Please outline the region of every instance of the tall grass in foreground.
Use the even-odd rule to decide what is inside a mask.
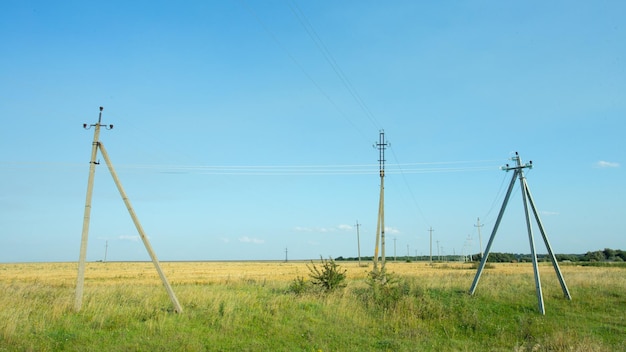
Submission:
[[[500,264],[485,271],[474,296],[466,294],[476,271],[460,265],[436,265],[389,263],[387,269],[393,276],[392,282],[383,290],[375,290],[367,282],[367,269],[347,265],[347,287],[331,293],[323,293],[311,288],[295,292],[290,289],[294,279],[307,276],[306,264],[262,263],[248,267],[232,263],[165,263],[164,267],[184,308],[183,314],[174,314],[166,293],[149,263],[92,263],[88,269],[83,310],[77,313],[72,310],[75,264],[40,264],[0,265],[0,351],[26,350],[47,351],[65,350],[90,351],[171,351],[354,351],[466,351],[489,350],[530,351],[623,351],[626,342],[626,271],[622,268],[604,268],[563,266],[562,270],[573,297],[572,301],[565,301],[551,266],[541,266],[546,316],[538,315],[531,265],[521,264]]]

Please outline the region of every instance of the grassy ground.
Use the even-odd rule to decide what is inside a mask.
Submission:
[[[326,294],[310,289],[298,294],[293,289],[294,279],[308,276],[307,263],[235,262],[224,263],[204,262],[200,263],[161,263],[184,309],[182,314],[173,313],[171,303],[151,263],[88,263],[83,307],[80,312],[73,312],[73,304],[77,265],[73,263],[0,264],[0,351],[54,351],[58,350],[101,351],[202,351],[443,351],[624,351],[626,343],[626,272],[624,268],[565,265],[561,268],[574,300],[566,301],[550,264],[541,267],[546,316],[538,314],[531,264],[497,264],[484,272],[474,297],[467,294],[476,270],[465,264],[387,263],[387,270],[397,279],[386,290],[373,290],[366,278],[371,267],[360,267],[355,263],[338,263],[347,270],[348,286],[338,291]]]

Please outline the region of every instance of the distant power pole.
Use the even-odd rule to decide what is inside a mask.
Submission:
[[[359,229],[361,224],[358,223],[358,219],[355,225],[357,232],[357,242],[358,254],[358,258],[359,266],[361,266],[360,246],[360,238]]]
[[[103,262],[106,262],[107,258],[108,244],[108,239],[105,243],[105,250]]]
[[[430,261],[432,264],[432,232],[434,231],[431,226],[428,231],[429,231],[430,235]]]
[[[485,224],[480,224],[480,218],[477,218],[477,224],[473,226],[477,227],[479,239],[479,246],[481,257],[483,256],[482,244],[481,233],[481,227],[485,226],[483,225]]]
[[[376,235],[376,242],[374,254],[374,272],[378,272],[378,257],[379,245],[381,249],[381,271],[384,270],[385,264],[385,235],[384,212],[384,179],[385,173],[384,169],[385,165],[385,150],[388,144],[385,140],[384,130],[379,130],[379,141],[373,145],[379,150],[379,164],[380,186],[379,208]]]
[[[288,262],[288,249],[286,246],[285,251],[285,262]]]
[[[394,238],[394,261],[397,261],[396,248],[396,242],[397,238]]]

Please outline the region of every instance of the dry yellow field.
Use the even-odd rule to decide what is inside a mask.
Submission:
[[[173,285],[218,283],[223,282],[248,281],[289,282],[298,277],[308,278],[310,261],[272,262],[162,262],[161,264],[168,279]],[[35,282],[43,285],[70,287],[75,285],[77,273],[77,263],[65,262],[63,263],[26,263],[0,264],[0,281],[5,283],[14,282],[30,283]],[[125,283],[142,284],[161,284],[152,262],[92,262],[87,264],[86,275],[86,285],[101,285]],[[387,271],[401,276],[430,278],[439,277],[443,282],[467,279],[468,287],[476,272],[468,263],[436,263],[414,262],[410,263],[388,261],[386,265]],[[603,280],[603,274],[614,269],[565,265],[561,269],[568,285],[593,285],[596,280]],[[500,280],[508,275],[514,276],[523,275],[532,276],[532,265],[528,263],[499,263],[484,271],[481,280],[495,274]],[[365,278],[372,269],[371,262],[366,266],[359,266],[357,262],[337,262],[341,268],[346,269],[348,280]],[[548,263],[540,263],[540,270],[542,281],[551,282],[554,276],[553,267]],[[622,282],[615,282],[616,287],[626,289],[626,276]],[[318,264],[319,260],[312,263]]]
[[[551,263],[540,263],[540,273],[547,312],[544,317],[537,312],[532,263],[491,264],[483,273],[474,298],[467,294],[477,270],[468,263],[387,262],[387,272],[401,278],[395,291],[374,291],[367,284],[366,278],[373,266],[359,266],[357,262],[336,262],[347,275],[347,288],[337,294],[319,295],[314,291],[300,295],[294,294],[291,287],[299,277],[308,280],[310,261],[271,262],[161,262],[162,267],[183,308],[183,314],[175,314],[152,262],[91,262],[87,264],[83,310],[74,311],[74,294],[78,263],[0,263],[0,351],[25,350],[217,350],[302,350],[423,350],[614,351],[626,343],[626,320],[623,313],[626,306],[626,278],[623,267],[597,267],[562,264],[561,269],[572,296],[572,301],[565,300]],[[378,331],[373,336],[364,333]]]

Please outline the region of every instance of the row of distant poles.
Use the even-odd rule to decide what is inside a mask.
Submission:
[[[99,107],[98,123],[89,125],[83,124],[84,129],[94,128],[94,133],[89,171],[88,185],[84,213],[75,299],[75,308],[78,312],[82,308],[86,262],[86,257],[91,210],[91,205],[96,165],[98,166],[97,155],[100,151],[143,243],[147,250],[177,313],[182,313],[182,308],[174,292],[161,267],[157,257],[135,213],[130,201],[123,188],[103,143],[99,139],[101,126],[108,130],[112,129],[114,125],[105,125],[101,123],[103,107]],[[517,164],[513,166],[507,165],[501,169],[508,171],[514,170],[512,178],[485,251],[482,256],[477,272],[470,289],[470,294],[473,295],[488,258],[491,247],[514,186],[516,180],[519,179],[522,190],[523,199],[527,228],[531,250],[537,296],[539,303],[539,310],[541,314],[545,314],[543,299],[530,215],[529,206],[533,213],[564,294],[567,299],[571,300],[571,296],[564,280],[540,218],[523,172],[524,168],[532,168],[532,161],[523,165],[517,151],[512,159]],[[376,234],[376,241],[373,262],[373,274],[382,274],[384,279],[385,264],[384,184],[385,170],[385,150],[389,145],[385,140],[385,135],[383,129],[379,133],[379,140],[373,145],[379,152],[380,193]],[[430,228],[431,248],[430,257],[432,262],[432,233],[434,229]],[[359,236],[359,225],[357,220],[357,236]],[[359,244],[359,265],[360,263],[360,239]],[[480,221],[477,225],[480,234]],[[381,253],[379,262],[379,247]],[[285,252],[287,261],[287,250]]]

